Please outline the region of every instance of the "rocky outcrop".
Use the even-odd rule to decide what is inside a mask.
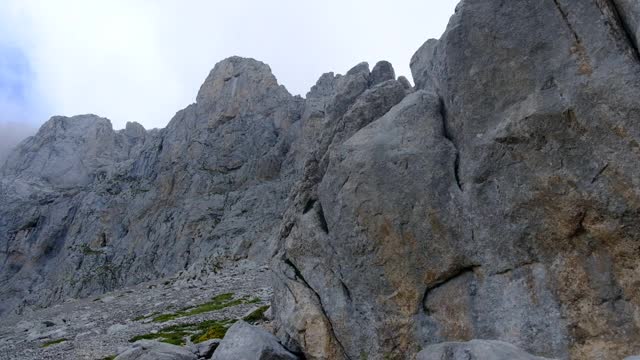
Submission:
[[[12,154],[1,169],[0,193],[0,311],[19,310],[26,305],[47,305],[69,296],[80,297],[184,271],[198,273],[199,269],[214,269],[229,261],[247,257],[261,264],[276,250],[270,240],[277,229],[293,179],[292,165],[284,161],[292,140],[293,126],[300,116],[302,99],[290,95],[276,80],[267,65],[254,60],[234,57],[217,64],[201,88],[196,103],[177,113],[166,129],[146,131],[139,124],[129,124],[125,130],[114,131],[109,121],[92,115],[69,118],[55,117],[48,121],[35,136],[25,140]]]
[[[154,133],[147,133],[141,125],[136,123],[128,123],[125,130],[114,132],[110,120],[92,115],[83,115],[69,118],[60,116],[52,118],[42,126],[36,135],[25,140],[8,158],[2,169],[2,176],[7,177],[17,177],[30,180],[38,179],[54,188],[71,188],[90,185],[99,169],[103,169],[139,156],[145,145],[152,137]]]
[[[67,296],[81,296],[181,271],[194,272],[245,257],[260,263],[273,258],[275,331],[284,347],[309,359],[402,359],[415,357],[422,349],[450,354],[515,351],[507,342],[523,351],[516,356],[567,359],[623,358],[640,352],[640,226],[640,167],[640,54],[638,48],[640,9],[634,0],[598,0],[580,3],[566,0],[462,0],[441,39],[427,41],[410,60],[415,88],[403,77],[397,79],[390,63],[358,64],[344,75],[324,74],[304,99],[290,96],[261,62],[234,57],[217,64],[201,88],[196,103],[177,113],[166,129],[148,132],[135,125],[116,133],[104,118],[53,118],[36,136],[23,143],[5,163],[0,181],[0,310],[18,309],[25,304],[47,304]]]
[[[522,1],[466,0],[460,3],[442,39],[427,41],[411,61],[417,91],[385,108],[376,104],[375,87],[352,97],[336,96],[327,102],[327,109],[346,109],[336,115],[326,112],[322,121],[330,124],[320,137],[329,145],[315,143],[306,163],[304,176],[292,194],[281,230],[281,251],[275,265],[277,280],[274,311],[281,324],[280,334],[292,348],[300,347],[308,359],[407,358],[429,344],[485,338],[509,342],[537,356],[580,359],[621,358],[636,353],[640,347],[640,295],[638,291],[640,245],[637,218],[639,213],[638,160],[640,63],[632,29],[637,19],[635,2],[599,1],[579,4],[567,1]],[[334,134],[335,127],[347,130]]]
[[[386,113],[406,96],[407,90],[399,80],[388,80],[375,84],[372,79],[376,79],[365,64],[360,64],[349,71],[345,76],[335,79],[333,95],[323,97],[325,112],[314,112],[312,107],[317,106],[313,88],[308,97],[308,104],[301,121],[304,135],[316,141],[311,142],[301,138],[307,145],[306,159],[302,164],[304,170],[302,177],[291,194],[291,203],[284,220],[281,236],[285,250],[274,264],[282,288],[274,299],[283,327],[280,336],[285,338],[296,333],[295,341],[286,344],[296,350],[300,346],[308,357],[339,358],[345,356],[343,346],[334,333],[349,330],[336,328],[329,319],[330,315],[345,316],[350,309],[344,307],[349,294],[334,275],[338,269],[339,251],[331,242],[330,219],[325,216],[326,203],[319,196],[319,181],[325,176],[332,151],[361,129]],[[320,302],[328,294],[336,307],[336,314],[326,314],[327,306]],[[362,328],[357,331],[366,336]],[[322,78],[316,88],[322,85]],[[331,295],[322,291],[332,291]]]

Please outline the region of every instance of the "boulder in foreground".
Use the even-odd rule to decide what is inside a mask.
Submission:
[[[215,360],[295,360],[299,358],[287,350],[280,344],[275,336],[258,327],[249,324],[243,321],[239,321],[230,328],[219,346],[214,353],[212,359]]]
[[[175,345],[154,341],[146,340],[142,340],[133,344],[133,346],[115,358],[117,360],[197,360],[196,355],[184,348]]]

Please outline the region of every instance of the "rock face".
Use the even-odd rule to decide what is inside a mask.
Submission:
[[[545,358],[533,356],[510,344],[498,341],[477,340],[473,340],[465,343],[455,342],[445,343],[429,346],[417,354],[417,360],[482,360],[486,359],[497,360],[544,360]]]
[[[262,264],[275,250],[269,239],[277,229],[291,183],[293,170],[284,160],[291,142],[292,126],[300,116],[302,99],[291,96],[276,80],[267,65],[254,60],[234,57],[217,64],[200,90],[196,103],[179,112],[165,129],[146,131],[139,124],[128,124],[125,130],[114,131],[109,121],[92,115],[69,118],[55,117],[48,121],[35,136],[24,141],[9,157],[0,172],[0,311],[19,310],[25,305],[47,305],[69,296],[80,297],[188,270],[216,267],[226,261],[248,257]]]
[[[0,310],[20,309],[25,304],[47,305],[66,296],[82,296],[173,273],[219,266],[239,258],[271,263],[274,274],[273,314],[278,338],[286,348],[309,359],[402,359],[415,357],[422,349],[455,352],[507,351],[493,342],[446,344],[484,338],[509,343],[534,356],[563,359],[617,359],[640,353],[640,108],[640,4],[630,0],[571,1],[567,0],[462,0],[441,40],[428,40],[410,60],[415,86],[396,76],[390,63],[358,64],[344,75],[324,74],[304,99],[292,96],[276,82],[267,65],[250,59],[230,58],[216,65],[200,90],[196,103],[177,113],[166,129],[148,132],[135,125],[115,133],[105,118],[54,118],[6,160],[0,184]]]
[[[640,264],[639,191],[640,69],[637,40],[638,4],[628,1],[597,1],[591,2],[466,0],[460,3],[442,39],[425,42],[411,61],[417,92],[380,104],[391,92],[343,90],[328,100],[322,121],[328,124],[308,154],[304,175],[292,194],[281,230],[281,251],[274,265],[277,275],[274,311],[280,322],[280,336],[311,359],[408,358],[428,344],[484,338],[509,342],[537,356],[579,359],[620,358],[637,353],[640,346]],[[356,84],[355,73],[344,78]]]
[[[135,157],[139,155],[145,143],[151,137],[142,126],[136,123],[128,123],[125,130],[117,132],[113,131],[110,120],[92,115],[69,117],[53,117],[43,125],[35,136],[29,138],[15,151],[8,158],[2,169],[2,175],[6,177],[17,176],[26,179],[40,179],[53,187],[60,188],[71,188],[89,185],[98,170]]]

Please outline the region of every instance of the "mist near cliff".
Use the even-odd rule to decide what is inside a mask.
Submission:
[[[35,127],[29,124],[22,124],[15,122],[0,122],[0,167],[1,167],[8,154],[23,140],[30,136],[35,134],[37,130]]]

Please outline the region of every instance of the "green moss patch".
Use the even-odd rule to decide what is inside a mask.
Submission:
[[[144,320],[158,315],[161,313],[155,312],[149,315],[142,315],[137,317],[131,320],[135,321],[139,321]]]
[[[192,343],[198,343],[212,339],[219,339],[223,338],[227,330],[236,320],[230,319],[223,320],[211,320],[195,323],[176,325],[166,327],[155,333],[140,335],[131,338],[128,342],[134,342],[140,340],[155,340],[180,346],[186,345],[185,337],[189,336]]]
[[[105,357],[99,360],[113,360],[118,356],[116,355],[111,355],[106,357]]]
[[[173,313],[168,313],[162,314],[153,318],[153,322],[166,322],[178,318],[186,317],[208,312],[211,312],[238,305],[255,303],[261,300],[257,298],[251,298],[246,296],[241,298],[234,299],[234,293],[227,293],[225,294],[217,295],[210,301],[200,305],[184,308]]]
[[[93,255],[91,256],[96,256],[104,254],[104,252],[105,251],[92,249],[88,244],[82,244],[78,245],[70,246],[67,248],[73,251],[81,253],[88,256]]]
[[[67,341],[69,340],[65,338],[61,338],[61,339],[52,340],[44,343],[40,346],[43,348],[44,348],[57,344]]]
[[[157,333],[144,334],[132,337],[128,342],[135,342],[139,340],[156,340],[167,343],[179,346],[184,346],[186,343],[184,338],[190,333],[175,331],[176,332],[166,331],[161,331]]]
[[[266,320],[265,316],[264,315],[265,311],[270,307],[269,305],[265,305],[260,307],[249,314],[243,318],[243,320],[249,323],[254,324],[257,322]]]
[[[192,334],[191,339],[192,343],[198,343],[206,341],[212,339],[222,339],[225,335],[228,329],[237,320],[229,319],[218,321],[206,321],[198,324],[196,333]]]

